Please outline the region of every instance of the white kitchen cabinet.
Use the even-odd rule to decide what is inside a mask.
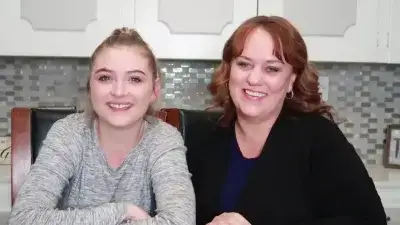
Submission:
[[[385,42],[383,46],[385,51],[387,51],[387,63],[393,63],[400,64],[400,0],[384,0],[388,5],[389,10],[387,12],[384,16],[388,19],[385,23],[387,29],[386,32],[382,32],[382,38]]]
[[[380,0],[297,0],[258,0],[258,15],[276,15],[285,17],[297,27],[304,38],[307,44],[310,60],[315,61],[359,62],[384,62],[386,59],[384,55],[378,54],[379,42],[378,38],[379,26],[379,14]]]
[[[247,19],[256,15],[276,15],[285,17],[299,29],[307,44],[311,61],[358,62],[379,62],[400,63],[400,5],[400,1],[394,0],[230,0],[111,0],[34,0],[1,0],[0,5],[0,56],[82,57],[88,57],[97,45],[116,28],[124,26],[136,28],[154,51],[157,57],[163,59],[194,59],[221,60],[224,44],[238,26]]]
[[[71,0],[67,1],[63,0],[0,0],[0,55],[27,56],[39,56],[88,57],[99,43],[111,33],[114,28],[122,26],[134,27],[134,20],[135,0]]]
[[[150,45],[158,58],[179,59],[221,59],[222,55],[222,50],[226,41],[236,28],[245,20],[253,16],[257,15],[257,0],[156,0],[136,0],[136,26],[143,37]]]

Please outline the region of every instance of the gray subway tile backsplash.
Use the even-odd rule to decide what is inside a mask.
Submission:
[[[340,127],[348,139],[355,147],[363,162],[367,164],[381,164],[385,136],[384,131],[387,125],[400,122],[400,65],[348,63],[316,63],[320,76],[329,77],[329,97],[328,102],[334,106],[343,122]],[[85,95],[85,87],[89,68],[88,59],[54,58],[0,57],[0,136],[8,135],[10,131],[10,108],[17,106],[29,107],[70,106],[76,106]],[[196,109],[203,109],[210,105],[211,99],[206,87],[218,62],[214,61],[184,61],[162,60],[159,64],[162,75],[163,87],[159,107],[172,107]]]

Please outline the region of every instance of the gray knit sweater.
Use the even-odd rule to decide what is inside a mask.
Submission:
[[[140,221],[132,221],[126,224],[137,225],[195,225],[195,197],[186,162],[186,152],[181,135],[177,129],[152,117],[147,117],[148,125],[141,140],[118,169],[113,169],[108,166],[103,153],[99,146],[97,134],[88,124],[83,114],[76,113],[59,120],[53,125],[43,143],[35,163],[20,190],[11,214],[10,225],[26,225],[30,224],[41,225],[73,225],[77,224],[92,225],[110,225],[125,224],[123,220],[127,210],[126,203],[133,203],[148,212],[153,218]]]

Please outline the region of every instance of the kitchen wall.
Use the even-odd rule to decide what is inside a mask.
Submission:
[[[346,121],[339,126],[354,145],[363,161],[368,164],[381,164],[384,135],[384,130],[388,124],[400,123],[400,65],[360,64],[316,63],[321,76],[329,78],[329,95],[328,102],[337,108],[339,117]],[[0,57],[0,137],[10,134],[10,109],[15,106],[35,107],[40,106],[75,106],[84,95],[84,89],[88,72],[88,59]],[[210,104],[210,97],[206,90],[206,86],[218,62],[198,61],[176,61],[162,60],[159,65],[163,75],[163,93],[159,106],[166,107],[174,107],[198,109],[203,109]]]

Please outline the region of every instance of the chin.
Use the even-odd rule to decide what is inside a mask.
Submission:
[[[244,107],[240,109],[241,114],[246,117],[255,118],[261,116],[263,114],[261,109],[258,109],[254,107]]]
[[[105,115],[99,115],[99,120],[111,127],[120,129],[121,128],[126,128],[131,126],[134,125],[137,120],[136,118],[132,117],[132,114],[128,115],[119,115],[107,114]]]
[[[110,127],[119,128],[126,128],[132,126],[134,123],[134,121],[128,120],[117,120],[113,119],[111,120],[106,120],[106,122],[110,125],[112,126]]]
[[[248,118],[257,118],[259,117],[263,115],[261,113],[253,112],[242,112],[243,116],[247,117]]]

